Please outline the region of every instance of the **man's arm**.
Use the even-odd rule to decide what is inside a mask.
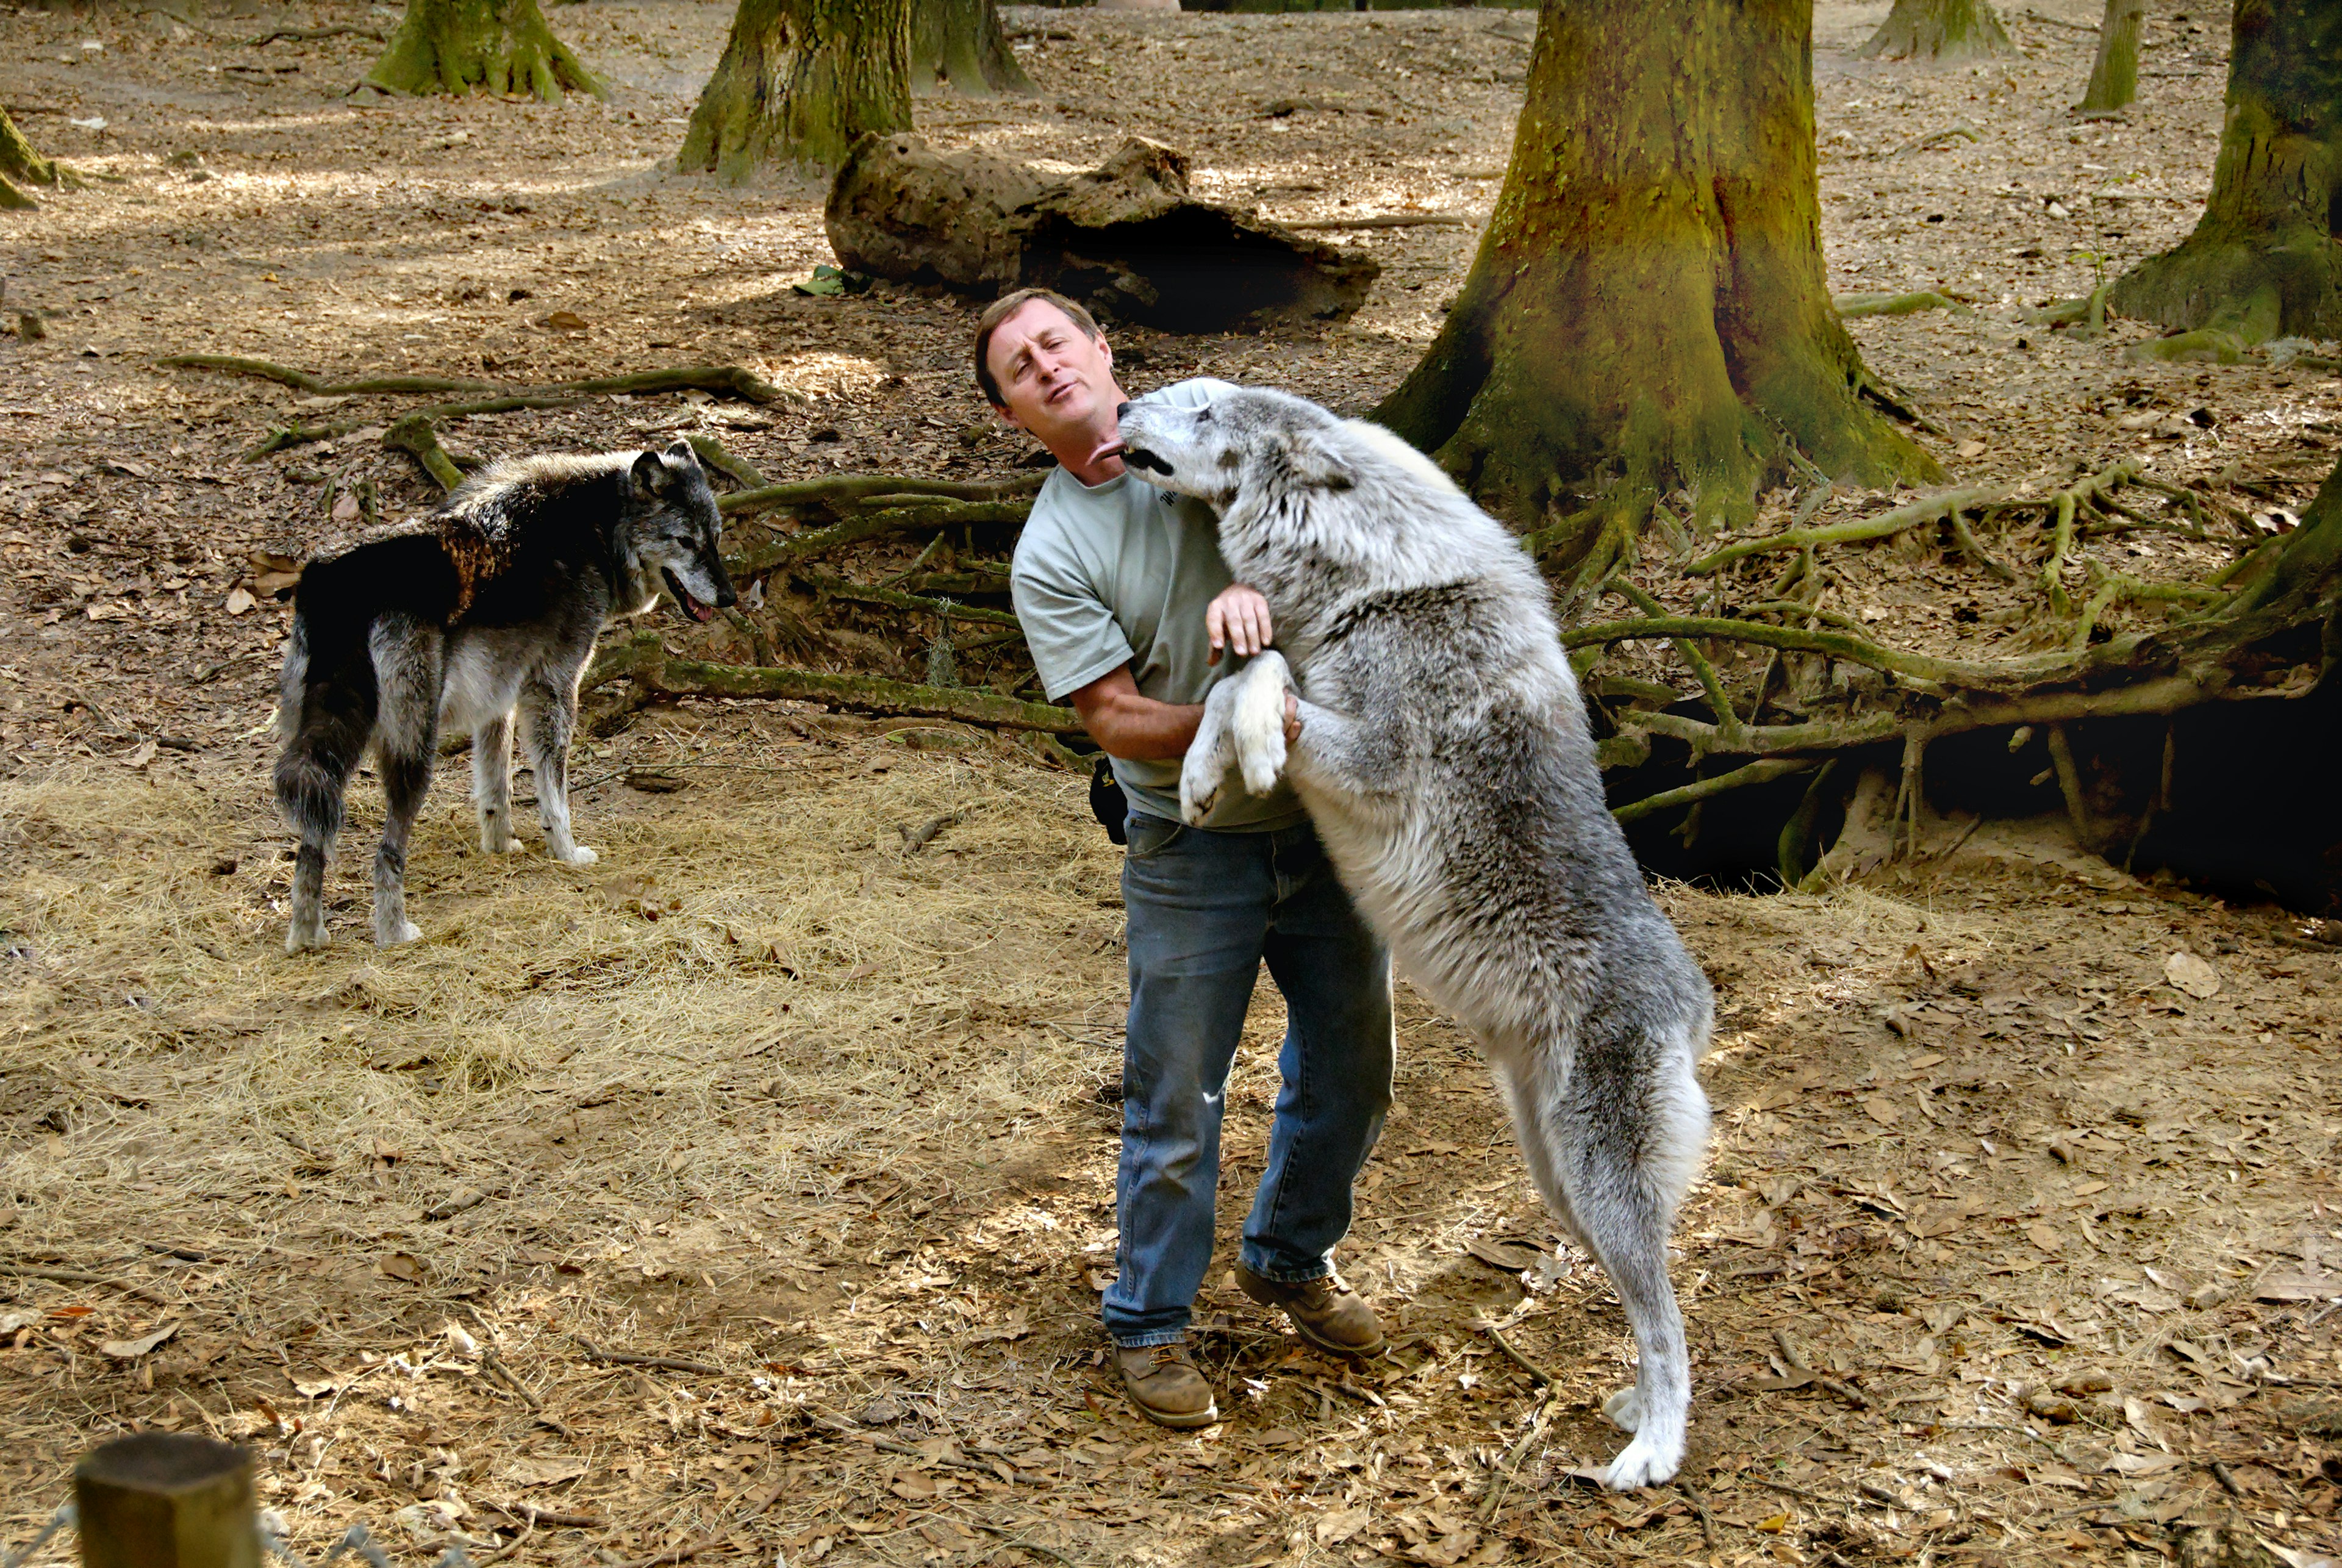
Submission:
[[[1203,712],[1203,704],[1170,704],[1146,698],[1138,692],[1129,667],[1126,666],[1070,694],[1069,700],[1091,737],[1109,754],[1134,761],[1167,761],[1184,758],[1197,732]],[[1302,730],[1296,696],[1288,690],[1286,699],[1286,738],[1288,744],[1297,741]]]
[[[1141,695],[1128,664],[1070,693],[1069,700],[1092,739],[1109,754],[1133,761],[1172,761],[1183,758],[1199,726],[1203,710],[1202,704],[1170,704]]]

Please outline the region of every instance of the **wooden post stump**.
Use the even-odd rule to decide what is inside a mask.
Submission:
[[[91,1451],[75,1468],[75,1481],[83,1568],[259,1568],[261,1559],[249,1451],[194,1434],[148,1432],[116,1439]]]

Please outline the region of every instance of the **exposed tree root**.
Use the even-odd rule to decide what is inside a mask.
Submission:
[[[463,481],[462,469],[441,444],[430,420],[420,413],[411,414],[395,422],[384,434],[384,444],[410,453],[444,490],[454,491]]]
[[[1081,720],[1072,710],[1004,696],[986,690],[922,685],[863,675],[834,674],[786,667],[755,668],[678,658],[666,654],[660,634],[646,631],[604,650],[585,676],[584,687],[588,690],[624,677],[663,694],[804,700],[882,714],[953,719],[994,728],[1063,734],[1082,733]]]
[[[1857,317],[1887,315],[1900,315],[1932,309],[1943,309],[1964,314],[1973,314],[1971,308],[1937,291],[1915,291],[1897,294],[1877,293],[1851,293],[1834,295],[1832,302],[1841,317]]]
[[[1611,810],[1615,818],[1622,823],[1630,822],[1661,810],[1706,800],[1735,789],[1810,771],[1822,764],[1810,759],[1765,758],[1746,764],[1731,772],[1655,794]]]
[[[1702,575],[1754,554],[1785,551],[1807,551],[1824,544],[1868,541],[1887,537],[1912,526],[1941,520],[1947,514],[1981,508],[2003,500],[2009,491],[2007,485],[1987,484],[1962,487],[1928,495],[1875,517],[1816,528],[1795,528],[1781,534],[1765,535],[1727,545],[1686,565],[1685,571]]]
[[[819,595],[897,608],[948,618],[1018,628],[1022,625],[1012,613],[902,592],[894,588],[865,584],[823,573],[803,575],[799,580]]]
[[[306,372],[259,359],[205,354],[168,355],[155,362],[159,366],[210,369],[268,379],[315,395],[465,392],[494,392],[507,397],[540,397],[558,394],[652,394],[696,389],[766,405],[790,395],[744,368],[736,365],[680,367],[516,388],[475,379],[395,375],[332,383]]]

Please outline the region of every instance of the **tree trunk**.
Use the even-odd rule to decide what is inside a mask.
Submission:
[[[535,0],[408,0],[404,19],[365,81],[386,92],[417,95],[443,92],[460,95],[482,89],[499,95],[527,94],[546,101],[561,102],[566,91],[583,91],[599,98],[607,95],[602,85],[553,35]]]
[[[725,51],[695,110],[677,164],[684,172],[711,172],[736,184],[769,162],[836,165],[860,135],[907,129],[911,123],[909,88],[911,0],[741,0]]]
[[[2107,0],[2094,65],[2085,95],[2077,107],[2082,111],[2111,112],[2125,108],[2136,99],[2137,63],[2143,25],[2144,0]]]
[[[2207,207],[2193,235],[2175,249],[2149,259],[2117,280],[2109,301],[2120,312],[2177,328],[2218,328],[2248,345],[2287,335],[2331,339],[2342,330],[2342,0],[2237,0],[2225,126]]]
[[[2015,45],[1987,0],[1897,0],[1888,16],[1875,35],[1857,52],[1861,57],[1913,58],[1958,60],[2011,53]]]
[[[914,0],[910,61],[913,88],[933,92],[940,77],[963,96],[983,98],[999,95],[1029,95],[1036,89],[1019,64],[1001,25],[995,0]]]
[[[1486,505],[1523,525],[1547,524],[1541,542],[1568,558],[1586,545],[1596,524],[1577,500],[1620,481],[1642,493],[1686,487],[1697,514],[1746,517],[1761,482],[1804,461],[1865,484],[1939,475],[1937,464],[1860,402],[1870,378],[1829,300],[1820,244],[1812,100],[1810,0],[1666,0],[1634,8],[1588,0],[1545,0],[1510,167],[1462,295],[1424,359],[1373,415],[1431,454]]]
[[[56,164],[40,155],[15,125],[4,108],[0,108],[0,209],[31,208],[37,203],[19,186],[23,185],[57,185],[61,178]]]

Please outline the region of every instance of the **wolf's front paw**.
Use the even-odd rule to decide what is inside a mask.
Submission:
[[[1183,767],[1180,786],[1181,816],[1189,826],[1199,826],[1217,803],[1225,774],[1225,764],[1216,768],[1208,765],[1210,760],[1199,755],[1200,748],[1191,750]]]
[[[521,841],[508,827],[495,827],[483,824],[481,844],[484,853],[494,854],[516,853],[523,848]]]
[[[1285,729],[1288,673],[1284,658],[1271,651],[1261,654],[1241,677],[1241,686],[1231,727],[1235,754],[1248,791],[1258,796],[1272,792],[1287,762]]]
[[[289,929],[285,943],[285,950],[288,955],[297,955],[304,952],[323,950],[329,946],[330,941],[321,920],[312,924],[305,924],[297,922]]]
[[[378,925],[375,934],[377,947],[386,948],[419,941],[423,934],[418,927],[410,921],[402,919],[394,925],[385,926]]]
[[[567,864],[579,867],[589,866],[597,863],[599,856],[593,849],[582,845],[571,844],[565,849],[554,848],[550,851],[552,857]]]

